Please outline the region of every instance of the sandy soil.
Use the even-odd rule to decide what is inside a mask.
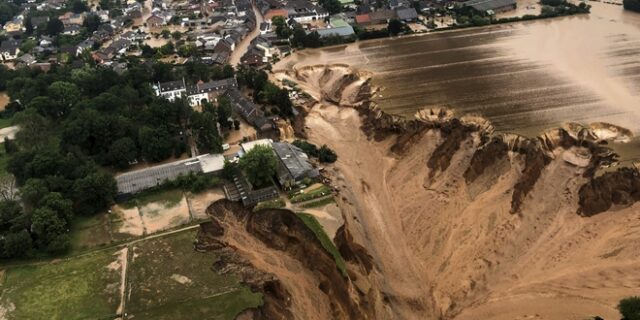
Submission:
[[[304,212],[314,216],[317,220],[322,226],[326,234],[332,239],[336,236],[336,232],[344,223],[340,208],[334,203],[332,203],[321,207],[313,208],[301,208],[295,211]]]
[[[17,126],[11,126],[9,127],[8,127],[0,129],[0,141],[3,141],[5,137],[9,138],[11,140],[15,138],[15,134],[19,131],[19,127]]]
[[[145,230],[144,223],[141,218],[140,213],[137,207],[126,209],[116,205],[117,206],[112,207],[112,214],[117,214],[120,221],[121,219],[122,224],[116,231],[120,233],[130,234],[136,236],[140,236],[144,234]]]
[[[207,219],[208,215],[207,216],[206,210],[210,204],[218,200],[225,198],[224,192],[219,188],[218,189],[208,190],[204,192],[198,194],[190,195],[187,200],[192,214],[192,219],[196,220],[201,219]]]
[[[118,259],[113,262],[107,266],[111,270],[116,271],[120,271],[121,275],[120,288],[120,303],[117,309],[116,314],[121,314],[124,310],[125,299],[126,285],[126,276],[128,264],[128,247],[125,247],[115,253],[114,255],[118,255]]]
[[[143,223],[145,228],[146,234],[150,234],[175,227],[189,222],[190,218],[189,209],[186,198],[183,196],[179,203],[172,206],[168,206],[157,202],[144,205],[139,208]]]
[[[611,320],[617,316],[616,304],[623,297],[637,293],[640,288],[640,273],[634,272],[640,265],[640,256],[634,254],[640,247],[640,238],[635,231],[640,227],[640,204],[589,218],[577,216],[578,188],[586,182],[582,169],[563,161],[563,150],[556,150],[555,159],[543,169],[542,174],[525,200],[519,214],[510,214],[511,195],[524,167],[524,160],[520,154],[510,154],[508,160],[487,169],[481,178],[467,186],[462,176],[480,142],[476,134],[464,140],[445,171],[430,173],[426,164],[433,151],[443,140],[439,131],[431,130],[418,137],[401,156],[390,152],[394,137],[377,142],[368,139],[361,130],[361,118],[356,110],[323,103],[311,107],[306,123],[310,142],[329,145],[339,156],[334,169],[327,172],[341,189],[338,202],[356,242],[362,244],[374,258],[378,270],[370,276],[373,289],[384,292],[388,301],[378,312],[379,318],[422,319],[427,318],[458,319],[583,319],[596,314]],[[317,76],[306,75],[307,84],[301,84],[312,96],[329,97],[342,76],[323,73]],[[353,90],[346,88],[340,96],[331,100],[347,101]],[[323,87],[313,89],[319,79]]]
[[[331,309],[327,297],[319,288],[319,284],[313,273],[304,267],[301,262],[291,257],[285,252],[272,249],[246,232],[244,224],[233,218],[224,221],[224,231],[223,242],[235,250],[241,256],[247,259],[257,270],[266,270],[276,276],[286,288],[290,295],[297,298],[291,300],[291,311],[301,319],[317,320],[331,319]]]
[[[6,106],[7,106],[10,101],[10,99],[6,92],[0,92],[0,111],[4,111]]]

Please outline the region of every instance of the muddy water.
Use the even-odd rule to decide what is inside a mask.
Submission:
[[[619,6],[591,2],[593,6],[591,15],[578,16],[440,33],[396,39],[384,39],[316,50],[302,51],[281,62],[276,68],[284,68],[325,63],[342,63],[373,72],[373,84],[383,88],[375,100],[386,111],[398,114],[410,115],[420,108],[444,106],[453,108],[456,112],[476,114],[489,118],[499,131],[514,132],[531,136],[567,121],[587,122],[604,121],[630,128],[635,134],[640,134],[640,14],[626,12]],[[625,159],[640,158],[640,144],[637,140],[623,148]]]

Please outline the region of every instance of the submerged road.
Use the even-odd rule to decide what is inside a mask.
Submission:
[[[229,61],[229,65],[235,66],[240,63],[241,58],[247,51],[252,40],[256,38],[260,33],[260,25],[264,20],[262,15],[259,11],[254,2],[252,5],[253,11],[256,17],[256,27],[237,45],[235,49],[231,54]]]

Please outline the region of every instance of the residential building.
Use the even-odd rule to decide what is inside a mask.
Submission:
[[[165,19],[155,14],[153,14],[148,18],[146,20],[147,27],[152,28],[157,28],[162,26],[166,24]]]
[[[288,17],[293,18],[296,22],[300,23],[321,20],[328,17],[328,12],[324,8],[314,5],[310,2],[306,0],[294,0],[288,2],[285,8],[288,12]]]
[[[404,7],[396,9],[396,15],[398,19],[407,22],[413,22],[417,21],[418,17],[418,16],[417,12],[415,8],[405,8]]]
[[[16,59],[19,55],[20,53],[20,41],[14,40],[6,40],[0,44],[0,57],[1,55],[3,61],[12,61]]]

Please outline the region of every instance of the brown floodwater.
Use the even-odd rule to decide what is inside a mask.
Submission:
[[[368,41],[314,50],[303,50],[281,61],[276,68],[333,63],[347,64],[373,73],[372,83],[382,89],[375,100],[386,112],[410,116],[423,107],[448,107],[460,114],[474,114],[489,118],[498,131],[519,133],[531,136],[567,121],[586,123],[607,122],[631,129],[636,135],[640,135],[640,14],[624,11],[621,6],[592,2],[592,14],[438,33],[409,37]],[[636,139],[618,150],[625,160],[640,159],[640,140]]]

